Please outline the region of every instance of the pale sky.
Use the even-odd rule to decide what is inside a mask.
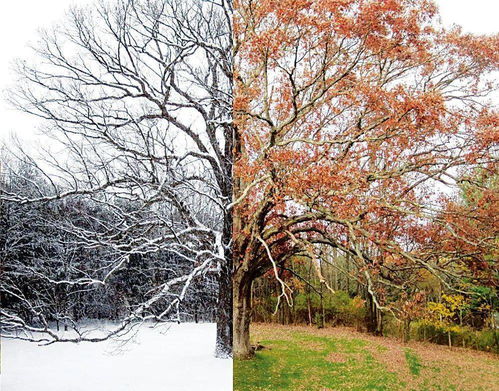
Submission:
[[[29,43],[35,43],[38,39],[38,32],[40,28],[46,28],[64,19],[65,13],[72,4],[89,4],[93,0],[5,0],[0,2],[0,115],[2,119],[0,126],[0,141],[6,138],[12,132],[16,132],[23,139],[33,138],[36,133],[34,129],[38,126],[39,120],[15,109],[5,100],[5,90],[14,84],[15,76],[12,70],[14,59],[30,56]]]
[[[0,127],[0,139],[5,138],[10,132],[15,131],[24,139],[33,137],[37,123],[36,119],[14,110],[4,101],[4,90],[14,82],[14,76],[10,69],[15,58],[28,56],[29,50],[27,46],[29,42],[36,42],[39,28],[47,27],[64,18],[65,10],[72,4],[85,4],[93,2],[93,0],[9,0],[0,2],[0,45],[1,49],[0,64],[0,89],[1,93],[0,108],[0,113],[2,120]],[[465,31],[475,33],[494,33],[499,32],[499,24],[497,16],[499,12],[499,0],[436,0],[441,10],[442,20],[446,25],[457,24],[462,25]]]

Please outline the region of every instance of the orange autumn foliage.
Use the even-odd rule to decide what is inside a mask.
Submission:
[[[235,156],[236,197],[234,234],[235,274],[254,279],[273,267],[284,265],[292,253],[313,259],[320,257],[322,246],[332,246],[352,256],[366,285],[374,289],[385,281],[395,285],[403,283],[397,269],[425,269],[450,284],[440,258],[451,254],[452,245],[463,253],[456,258],[459,263],[467,259],[479,264],[497,243],[489,238],[498,225],[476,225],[473,221],[482,217],[452,200],[458,191],[456,180],[478,167],[497,170],[498,134],[498,110],[487,97],[496,87],[491,72],[499,70],[499,36],[475,36],[463,33],[457,28],[446,30],[438,23],[438,10],[431,0],[284,0],[236,0],[234,24],[235,120],[240,144]],[[469,242],[458,242],[454,231],[470,234]],[[493,188],[491,198],[498,197]]]

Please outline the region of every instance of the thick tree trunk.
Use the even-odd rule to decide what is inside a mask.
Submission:
[[[232,297],[231,293],[232,289],[230,269],[224,267],[223,269],[229,269],[227,270],[222,270],[219,282],[218,304],[217,313],[217,324],[216,347],[216,357],[223,358],[228,358],[232,356],[232,308]]]
[[[251,290],[253,279],[251,278],[245,273],[239,270],[235,273],[233,281],[233,331],[234,329],[233,351],[234,357],[240,359],[247,359],[252,357],[254,352],[251,347],[249,329],[251,318]]]
[[[217,320],[216,357],[223,358],[228,358],[233,356],[233,307],[232,284],[234,258],[233,245],[233,231],[234,223],[238,220],[231,210],[226,209],[223,221],[222,243],[223,247],[225,263],[221,265],[219,281]],[[223,177],[220,186],[224,198],[229,200],[234,196],[233,192],[238,190],[238,179],[233,175],[234,159],[234,152],[240,155],[240,145],[238,135],[235,127],[231,126],[229,131],[226,133],[225,158],[222,162]]]
[[[219,279],[218,303],[217,312],[217,324],[216,347],[215,355],[219,358],[227,358],[232,357],[233,336],[232,321],[232,310],[233,306],[232,295],[232,266],[233,268],[232,252],[230,249],[230,241],[232,233],[232,225],[229,217],[226,222],[224,229],[223,244],[226,250],[225,261],[221,268]]]

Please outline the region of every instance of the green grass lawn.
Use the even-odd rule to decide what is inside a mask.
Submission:
[[[499,361],[495,355],[461,349],[450,349],[432,344],[412,343],[405,345],[393,339],[373,337],[342,328],[338,329],[331,328],[319,330],[313,328],[271,325],[257,325],[252,328],[252,340],[266,346],[263,350],[257,352],[254,360],[234,361],[234,389],[238,391],[248,391],[265,390],[271,391],[286,390],[328,391],[351,390],[363,391],[372,390],[440,390],[444,391],[457,390],[481,390],[486,391],[499,390]]]

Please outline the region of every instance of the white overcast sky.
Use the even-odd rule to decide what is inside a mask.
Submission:
[[[15,131],[23,139],[29,139],[34,137],[37,121],[25,114],[17,112],[6,103],[4,90],[13,84],[14,78],[11,68],[14,59],[25,56],[29,53],[28,43],[37,41],[37,29],[47,27],[64,18],[65,10],[72,4],[84,4],[91,3],[95,0],[5,0],[0,2],[0,89],[1,93],[0,108],[0,113],[2,120],[0,126],[0,140]],[[499,15],[499,0],[436,0],[441,10],[442,20],[446,25],[459,24],[468,32],[479,33],[499,33],[499,24],[497,15]]]

